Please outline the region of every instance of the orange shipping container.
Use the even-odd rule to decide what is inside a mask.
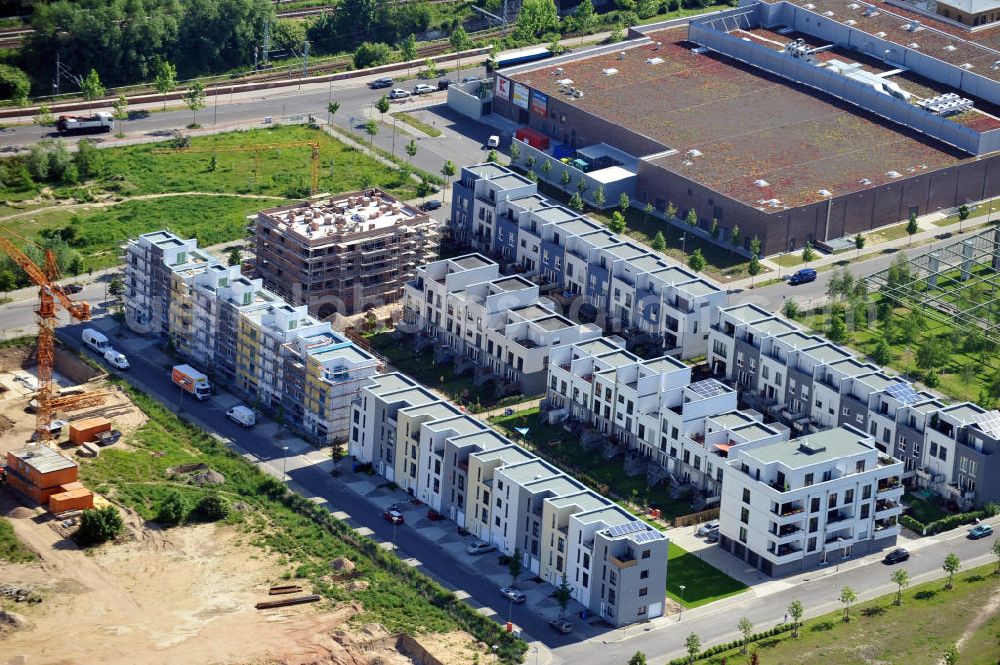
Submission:
[[[89,490],[83,488],[52,495],[49,499],[49,511],[56,514],[72,510],[82,510],[92,508],[94,501],[94,494]]]
[[[69,440],[74,444],[79,445],[83,443],[96,440],[96,435],[100,432],[111,430],[111,423],[108,419],[99,417],[94,417],[71,422],[69,426]]]

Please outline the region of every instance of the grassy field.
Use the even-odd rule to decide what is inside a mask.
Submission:
[[[18,540],[9,521],[0,517],[0,561],[5,561],[13,563],[25,563],[34,561],[37,558],[34,553]]]
[[[145,518],[155,518],[166,496],[178,492],[189,507],[207,492],[214,491],[237,507],[229,518],[247,534],[249,542],[284,556],[289,562],[289,575],[310,584],[315,592],[333,601],[356,600],[366,608],[361,620],[381,622],[391,632],[423,633],[449,631],[461,626],[488,644],[501,644],[500,655],[503,660],[523,654],[525,647],[521,641],[504,633],[499,625],[476,614],[435,583],[343,525],[305,499],[288,495],[283,484],[263,473],[204,432],[186,422],[144,394],[130,391],[135,402],[151,419],[128,440],[133,450],[110,449],[81,467],[82,482],[135,508]],[[188,463],[203,463],[226,477],[224,483],[211,491],[168,478],[166,469]],[[355,563],[360,577],[370,583],[367,588],[349,592],[327,581],[330,560],[342,555]],[[319,512],[332,526],[328,529],[302,513],[305,509]]]
[[[944,502],[934,497],[928,498],[921,497],[911,493],[906,493],[903,499],[903,503],[910,508],[909,515],[925,525],[943,518],[951,514],[939,505]]]
[[[530,428],[524,444],[542,456],[551,460],[573,476],[599,490],[604,486],[617,497],[648,508],[659,508],[666,520],[693,512],[690,503],[685,499],[671,499],[668,487],[661,484],[654,488],[647,486],[645,475],[630,477],[625,472],[621,458],[614,458],[605,462],[598,451],[588,451],[579,445],[577,438],[561,427],[538,424],[538,408],[518,412],[510,416],[495,417],[490,421],[515,440],[523,440],[514,428]]]
[[[688,608],[694,608],[745,591],[747,586],[717,569],[686,550],[670,542],[668,558],[667,593],[670,598]],[[686,586],[682,594],[680,584]]]
[[[422,121],[410,114],[405,112],[399,112],[391,114],[400,121],[429,136],[434,137],[438,137],[443,133],[439,129]]]
[[[996,603],[1000,595],[1000,576],[994,574],[994,565],[958,573],[953,590],[945,589],[943,579],[915,586],[904,592],[902,606],[894,606],[895,593],[852,607],[850,623],[842,621],[843,612],[838,610],[805,622],[797,639],[789,633],[765,639],[750,646],[757,650],[760,663],[767,665],[803,665],[807,664],[866,665],[877,663],[896,665],[939,665],[947,648],[961,641],[958,665],[997,665],[1000,654],[1000,611]],[[748,658],[735,649],[698,661],[710,665],[746,662]]]

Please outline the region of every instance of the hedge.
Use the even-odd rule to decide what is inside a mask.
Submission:
[[[930,536],[991,517],[1000,512],[1000,505],[993,503],[987,503],[983,510],[950,515],[944,518],[925,524],[908,515],[904,515],[899,518],[899,523],[916,534]]]
[[[741,639],[737,639],[728,643],[722,643],[711,647],[700,652],[694,659],[695,662],[706,659],[725,652],[741,648],[745,642]],[[795,623],[784,623],[775,626],[769,630],[758,633],[752,634],[747,641],[748,645],[770,637],[772,637],[792,631],[795,626]],[[687,665],[691,660],[689,656],[685,656],[669,661],[668,665]]]

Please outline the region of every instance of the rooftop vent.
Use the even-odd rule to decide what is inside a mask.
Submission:
[[[826,451],[826,447],[821,445],[812,444],[807,440],[801,440],[798,447],[798,451],[808,455],[812,455]]]
[[[662,43],[658,41],[656,41],[653,50],[656,51],[660,50]]]
[[[994,62],[991,66],[991,70],[996,70],[1000,69],[1000,60]]]
[[[963,63],[960,67],[966,70],[969,70],[973,68],[973,65],[970,63]]]
[[[853,26],[857,24],[857,23],[858,22],[853,19],[848,19],[845,23],[850,26]]]
[[[654,57],[646,59],[646,63],[654,65],[658,64],[662,64],[664,62],[663,58],[657,57]]]
[[[860,8],[860,6],[856,3],[851,3],[847,6],[851,9],[856,10]]]
[[[626,55],[625,51],[620,51],[618,54],[618,60],[624,60]]]
[[[812,10],[815,9],[815,5],[811,3],[808,3],[804,5],[804,8],[808,10]]]
[[[919,49],[920,47],[920,45],[919,44],[915,42],[910,42],[912,43],[908,44],[908,47],[914,49]]]
[[[873,17],[878,15],[878,11],[872,6],[868,6],[863,12],[863,15],[867,17]]]
[[[859,184],[867,186],[872,184],[871,180],[867,178],[862,178],[864,179],[859,180]]]
[[[688,157],[698,157],[704,154],[700,151],[696,149],[691,149],[686,152]]]
[[[949,51],[953,51],[957,50],[955,46],[951,44],[947,44],[949,45],[943,46],[944,50]]]
[[[610,76],[614,75],[618,73],[618,70],[615,68],[604,68],[606,69],[602,69],[602,74],[605,76]]]
[[[914,32],[920,29],[920,23],[918,20],[914,20],[903,27],[910,32]]]
[[[832,192],[828,190],[824,189],[817,190],[819,195],[824,197],[828,197],[832,196]]]
[[[887,35],[887,33],[880,31],[881,32],[877,32],[875,36],[881,38],[885,38]]]
[[[902,175],[898,172],[893,170],[891,170],[885,173],[886,177],[893,178],[897,178],[901,176]]]
[[[553,72],[554,75],[562,75],[564,72],[564,68],[560,67],[557,67]]]
[[[753,184],[757,187],[762,188],[767,187],[770,185],[769,184],[766,180],[762,179],[758,179],[753,182]]]
[[[828,10],[829,11],[824,12],[824,15],[828,17],[832,17],[836,14],[832,11]]]

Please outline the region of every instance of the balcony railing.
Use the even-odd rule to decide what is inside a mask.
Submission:
[[[893,478],[878,482],[877,492],[881,493],[903,488],[902,487],[902,483],[898,477],[893,477]]]
[[[628,568],[636,565],[637,561],[631,554],[625,554],[620,558],[614,555],[609,555],[608,560],[614,565],[620,569]]]

